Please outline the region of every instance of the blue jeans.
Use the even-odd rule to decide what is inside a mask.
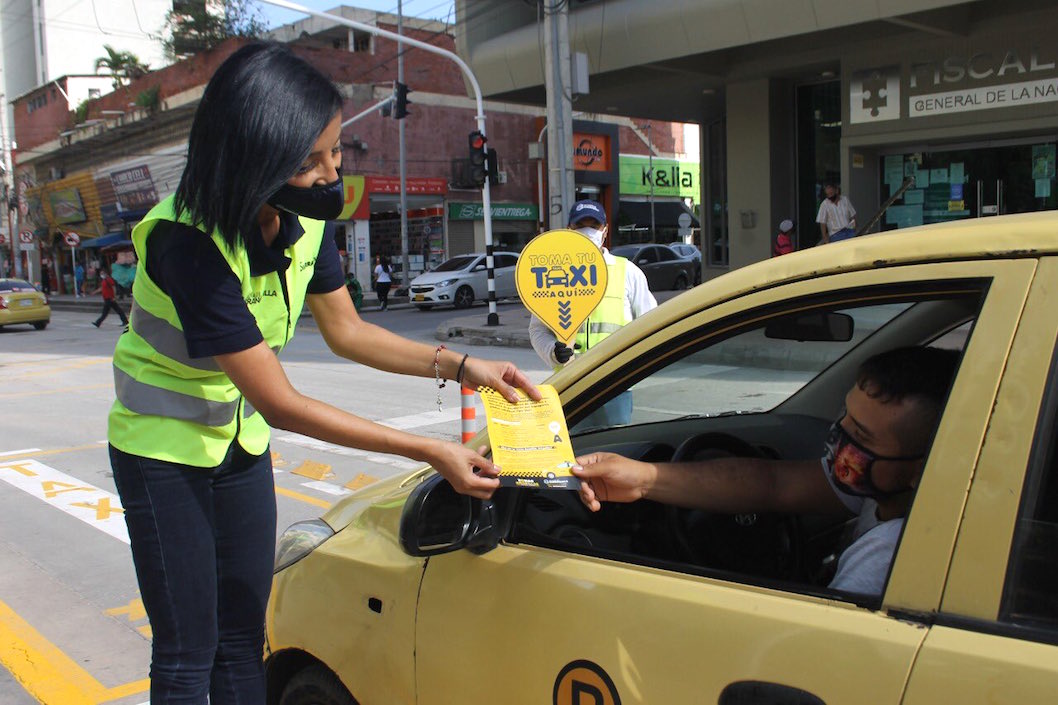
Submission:
[[[200,468],[131,455],[109,447],[116,488],[123,504],[139,586],[153,634],[150,699],[151,705],[184,704],[205,705],[208,692],[211,705],[260,705],[266,701],[263,656],[265,610],[270,590],[275,547],[276,506],[270,453],[251,457],[234,442],[224,462],[216,468]]]
[[[829,240],[831,242],[836,242],[849,239],[855,236],[855,230],[851,228],[844,228],[830,235]]]

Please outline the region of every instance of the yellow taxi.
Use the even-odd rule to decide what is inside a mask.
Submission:
[[[0,278],[0,327],[15,324],[30,324],[37,330],[44,330],[50,321],[51,312],[46,295],[30,283],[21,279],[9,278]]]
[[[550,379],[560,395],[578,454],[604,449],[637,459],[667,461],[740,454],[807,461],[818,457],[861,363],[878,352],[914,344],[958,350],[958,367],[880,595],[831,590],[827,579],[850,530],[846,519],[812,515],[710,514],[642,500],[589,512],[574,491],[504,489],[487,503],[458,496],[429,468],[382,482],[343,499],[317,520],[294,525],[281,537],[267,626],[269,703],[339,705],[476,703],[586,705],[698,703],[971,704],[1054,702],[1058,689],[1058,319],[1053,309],[1058,283],[1058,212],[926,226],[823,246],[738,269],[681,295],[620,330]],[[588,426],[593,410],[630,389],[632,416],[619,426]]]

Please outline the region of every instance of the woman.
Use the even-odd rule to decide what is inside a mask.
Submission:
[[[391,268],[387,257],[380,255],[376,257],[376,265],[374,270],[375,284],[375,288],[380,304],[380,310],[386,310],[388,306],[388,294],[392,283],[391,272]]]
[[[360,320],[345,288],[335,240],[325,221],[337,217],[342,207],[340,94],[323,75],[279,45],[250,44],[224,61],[205,89],[190,132],[187,163],[176,193],[153,208],[131,234],[143,270],[134,283],[133,324],[118,343],[114,357],[116,400],[109,417],[110,452],[116,485],[125,510],[140,590],[152,627],[151,703],[177,703],[262,703],[266,701],[262,659],[264,614],[270,586],[277,518],[267,428],[274,426],[338,444],[410,457],[430,463],[461,492],[487,498],[498,485],[493,465],[481,455],[459,445],[389,429],[302,395],[290,385],[275,354],[290,338],[306,301],[325,340],[336,354],[382,370],[491,386],[513,400],[518,386],[535,398],[539,393],[513,364],[478,360],[404,339]]]

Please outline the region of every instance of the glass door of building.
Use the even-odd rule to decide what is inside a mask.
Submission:
[[[1058,209],[1058,196],[1055,192],[1056,142],[1052,139],[1029,143],[891,154],[880,157],[881,201],[900,188],[905,178],[912,177],[915,183],[887,210],[881,221],[881,231],[958,219]]]

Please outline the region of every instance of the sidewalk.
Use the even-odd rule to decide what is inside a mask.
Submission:
[[[450,318],[438,325],[433,337],[442,341],[455,341],[461,344],[501,346],[531,348],[528,333],[529,312],[522,306],[508,303],[498,307],[499,326],[487,326],[488,305],[478,304],[469,309],[460,310],[452,309]],[[96,294],[77,298],[73,295],[48,295],[50,306],[57,311],[81,311],[97,315],[102,307],[102,298]],[[372,292],[365,292],[361,313],[370,319],[379,312],[377,296]],[[400,310],[414,308],[407,297],[390,297],[388,310]],[[131,298],[117,301],[127,314],[131,306]],[[306,305],[302,314],[303,318],[311,315]]]

